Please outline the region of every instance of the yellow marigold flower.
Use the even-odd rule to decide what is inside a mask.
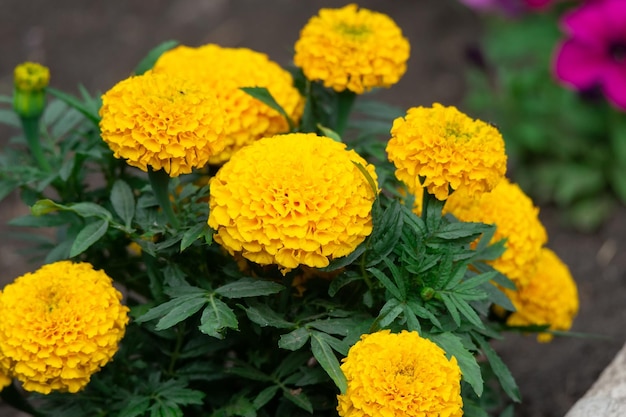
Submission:
[[[395,120],[391,130],[391,138],[386,149],[389,159],[396,167],[396,177],[407,185],[410,191],[415,193],[420,184],[439,200],[445,200],[451,190],[466,188],[471,197],[494,188],[505,174],[507,161],[503,138],[495,127],[479,120],[474,120],[459,111],[454,107],[445,107],[435,102],[431,108],[417,107],[409,109],[406,115]]]
[[[350,349],[341,367],[348,381],[347,393],[338,396],[338,411],[340,417],[368,417],[375,416],[398,417],[428,416],[449,417],[459,417],[463,415],[460,391],[461,372],[455,357],[447,359],[444,351],[430,340],[420,337],[417,332],[402,331],[398,334],[393,334],[388,330],[384,330],[364,336]]]
[[[226,144],[223,133],[224,129],[224,113],[214,94],[205,86],[170,75],[153,73],[149,71],[143,75],[131,77],[120,82],[102,96],[102,100],[100,129],[103,140],[107,143],[117,158],[124,158],[131,165],[146,171],[149,165],[154,171],[163,169],[172,177],[191,172],[193,168],[203,167],[211,157],[222,151]]]
[[[514,326],[541,325],[550,325],[549,330],[570,330],[574,318],[578,312],[579,304],[577,286],[568,268],[554,252],[547,248],[543,248],[539,260],[537,271],[528,284],[516,291],[506,290],[507,294],[513,303],[517,311],[511,314],[507,320],[507,324]],[[541,342],[550,342],[554,335],[545,332],[539,334],[537,338]]]
[[[501,257],[491,262],[493,267],[508,277],[520,288],[528,284],[530,278],[535,273],[542,246],[547,242],[547,234],[538,217],[539,210],[517,184],[510,183],[507,179],[503,179],[491,192],[482,194],[477,199],[471,198],[466,192],[455,192],[448,199],[444,207],[444,211],[452,213],[458,219],[465,222],[479,222],[496,225],[496,230],[492,242],[507,239],[505,245],[506,249]]]
[[[410,54],[410,44],[394,21],[386,15],[366,9],[359,9],[355,3],[338,9],[321,9],[318,15],[311,18],[301,31],[295,46],[294,64],[300,68],[308,79],[323,82],[325,87],[329,87],[338,92],[346,90],[361,94],[376,87],[388,87],[398,82],[406,70],[406,63]]]
[[[346,150],[344,144],[313,134],[296,133],[261,139],[237,152],[217,173],[210,183],[210,207],[209,226],[216,230],[214,239],[232,254],[240,253],[247,259],[262,265],[277,264],[285,272],[301,264],[313,267],[326,267],[331,259],[348,255],[372,232],[371,206],[376,196],[366,179],[353,162],[361,163],[376,181],[375,169],[353,151]]]
[[[89,382],[91,376],[110,360],[118,349],[118,342],[122,339],[128,319],[128,308],[120,303],[122,296],[112,285],[112,281],[104,271],[96,271],[89,263],[73,263],[68,260],[46,265],[33,273],[27,273],[6,286],[0,298],[0,350],[12,363],[12,374],[23,383],[24,389],[47,394],[53,391],[78,392]]]
[[[50,77],[50,73],[49,68],[37,63],[29,62],[25,62],[15,67],[14,72],[14,85],[17,90],[28,92],[42,90],[49,85]]]
[[[185,46],[180,46],[164,53],[155,64],[154,71],[172,74],[201,83],[211,89],[216,95],[226,113],[227,120],[225,130],[227,144],[224,150],[210,158],[210,163],[217,164],[228,160],[233,153],[242,147],[262,137],[289,132],[289,126],[287,120],[275,110],[241,90],[241,87],[265,87],[276,101],[281,106],[294,122],[298,122],[303,112],[304,102],[294,84],[291,74],[269,59],[268,55],[245,48],[225,48],[212,43],[196,48]]]

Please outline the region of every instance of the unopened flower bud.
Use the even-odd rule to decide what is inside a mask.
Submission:
[[[39,64],[31,62],[26,62],[17,66],[14,71],[14,93],[13,106],[14,110],[20,117],[27,118],[34,118],[38,117],[42,114],[45,107],[45,91],[50,79],[50,72],[48,68]]]

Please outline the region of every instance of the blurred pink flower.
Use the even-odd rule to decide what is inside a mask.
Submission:
[[[509,15],[517,15],[524,12],[543,9],[556,0],[459,0],[460,2],[473,9],[483,12],[500,12]]]
[[[558,46],[554,62],[554,71],[557,77],[567,85],[581,91],[586,91],[599,87],[609,101],[618,107],[626,110],[626,0],[597,0],[587,2],[578,8],[566,14],[561,21],[564,30],[569,37]]]

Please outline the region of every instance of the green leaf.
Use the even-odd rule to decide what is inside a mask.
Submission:
[[[302,347],[306,343],[310,336],[310,332],[307,328],[301,327],[289,333],[281,335],[281,336],[278,342],[278,346],[283,349],[294,351]]]
[[[155,328],[158,331],[170,328],[183,321],[197,312],[206,304],[207,300],[204,298],[192,298],[182,303],[180,302],[168,312],[160,319]]]
[[[135,199],[132,190],[128,184],[121,180],[116,180],[111,190],[110,200],[114,210],[120,217],[124,221],[127,228],[130,228],[135,212]]]
[[[366,179],[375,197],[376,196],[378,195],[378,187],[375,181],[372,177],[368,170],[360,163],[355,161],[352,161],[353,163]]]
[[[311,348],[314,356],[323,368],[335,383],[335,384],[343,395],[347,390],[347,380],[341,369],[338,361],[332,349],[324,338],[325,333],[313,332],[311,334]]]
[[[104,220],[111,221],[113,217],[109,211],[103,207],[97,204],[89,202],[78,202],[80,203],[71,204],[67,206],[59,205],[62,210],[66,210],[74,212],[82,217],[96,217],[100,218]]]
[[[324,126],[318,123],[317,127],[322,133],[323,135],[332,139],[337,142],[342,142],[342,140],[339,134],[333,130]]]
[[[517,385],[509,369],[488,342],[481,336],[475,333],[472,333],[472,337],[476,341],[488,360],[494,373],[498,379],[503,389],[512,400],[516,402],[521,402],[521,396]]]
[[[72,245],[70,252],[70,257],[74,257],[82,253],[99,240],[107,232],[109,225],[109,221],[100,219],[84,227],[78,234]]]
[[[480,368],[475,357],[469,350],[464,347],[460,338],[452,333],[429,334],[428,338],[434,342],[444,350],[448,358],[455,357],[461,370],[463,380],[469,383],[476,395],[480,397],[483,394],[484,384]]]
[[[412,310],[406,303],[402,305],[404,315],[407,321],[407,330],[412,331],[416,331],[421,334],[421,327],[418,318]]]
[[[283,392],[285,398],[286,398],[297,406],[312,414],[313,412],[313,407],[311,402],[301,389],[294,390],[284,389]]]
[[[459,222],[451,222],[440,229],[432,236],[434,237],[443,240],[449,241],[472,242],[483,233],[492,227],[481,223]]]
[[[480,318],[474,310],[465,300],[460,297],[456,296],[452,296],[451,300],[462,315],[471,323],[476,327],[480,329],[484,329],[484,325]]]
[[[171,39],[160,44],[148,52],[148,53],[140,62],[136,67],[134,71],[135,75],[141,75],[152,68],[162,54],[167,51],[175,47],[180,43]]]
[[[396,299],[390,299],[381,309],[375,323],[379,328],[384,328],[390,324],[402,313],[403,309],[403,305]]]
[[[119,417],[137,417],[143,415],[150,406],[151,399],[148,397],[140,397],[136,396],[130,398],[127,405],[119,412]]]
[[[77,110],[93,123],[93,124],[97,126],[99,125],[100,117],[98,113],[92,109],[89,105],[82,102],[77,98],[71,95],[56,89],[49,87],[47,87],[46,91],[55,97],[64,102],[73,108]]]
[[[206,233],[209,228],[205,222],[201,222],[193,226],[184,233],[180,245],[180,251],[182,252],[191,245],[202,236]]]
[[[342,274],[332,280],[328,290],[328,294],[330,297],[334,297],[340,289],[349,284],[353,282],[363,280],[363,277],[357,274]]]
[[[228,373],[237,375],[247,379],[258,381],[272,381],[272,377],[257,369],[244,362],[238,361],[235,365],[227,370]]]
[[[404,300],[403,295],[397,286],[381,271],[374,267],[366,269],[369,272],[380,281],[380,282],[396,299],[400,300]]]
[[[317,320],[307,323],[307,327],[311,327],[321,331],[328,334],[334,334],[339,335],[346,336],[351,329],[356,325],[354,318],[332,318],[330,319]]]
[[[21,123],[19,118],[17,114],[12,110],[2,109],[0,109],[0,123],[8,125],[14,127],[18,128],[21,127]]]
[[[367,266],[371,266],[375,265],[381,261],[391,253],[402,236],[402,232],[404,221],[404,217],[401,204],[395,199],[385,210],[379,218],[375,219],[374,228],[370,238],[371,244],[371,248],[367,255]]]
[[[279,386],[275,385],[266,388],[257,395],[252,402],[256,410],[260,409],[270,401],[272,400],[280,388]]]
[[[206,291],[201,293],[191,293],[177,296],[177,297],[164,303],[152,308],[142,315],[136,318],[135,321],[139,323],[145,322],[164,317],[171,311],[183,306],[188,303],[192,302],[194,304],[198,302],[193,300],[200,300],[204,302],[207,300]],[[197,287],[188,287],[192,289]]]
[[[290,131],[294,131],[295,125],[293,121],[279,103],[276,101],[267,88],[263,87],[241,87],[240,89],[249,95],[265,104],[276,111],[285,118],[288,123]]]
[[[278,328],[291,328],[295,326],[295,324],[286,320],[268,306],[260,303],[251,303],[250,306],[245,309],[247,317],[253,322],[262,327],[266,327],[268,326]]]
[[[67,182],[74,169],[75,165],[76,159],[75,157],[72,157],[64,161],[59,171],[59,178],[63,181]]]
[[[211,297],[207,306],[204,310],[201,319],[201,325],[198,327],[200,331],[208,335],[222,340],[224,337],[222,333],[226,328],[238,329],[238,321],[232,309],[222,301],[214,297]]]
[[[242,278],[240,280],[227,284],[216,289],[215,292],[226,298],[240,298],[261,296],[273,294],[280,292],[285,287],[280,284],[270,281],[266,281],[261,279],[247,278]]]
[[[18,183],[14,181],[3,179],[0,183],[0,202],[14,190],[19,187]]]
[[[446,308],[450,314],[454,322],[458,326],[460,326],[461,320],[459,312],[456,305],[452,300],[452,297],[448,294],[444,293],[440,293],[441,298]]]

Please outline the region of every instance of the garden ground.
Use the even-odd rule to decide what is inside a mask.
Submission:
[[[348,1],[243,0],[164,0],[112,2],[104,0],[59,0],[52,2],[41,0],[2,0],[4,13],[0,14],[0,93],[6,94],[11,91],[12,68],[21,61],[30,60],[42,62],[51,68],[53,86],[73,93],[80,82],[91,91],[103,91],[130,74],[135,65],[150,48],[165,40],[174,39],[189,45],[216,43],[226,46],[243,46],[268,53],[272,59],[282,64],[289,64],[292,47],[302,26],[321,6],[342,6]],[[590,386],[626,340],[626,208],[620,208],[601,229],[591,234],[581,234],[564,227],[555,208],[541,207],[541,218],[549,233],[549,244],[569,266],[579,286],[581,309],[572,331],[595,334],[594,338],[559,338],[549,344],[539,344],[531,337],[510,334],[495,346],[516,377],[524,398],[523,404],[515,410],[515,417],[561,417]],[[402,28],[413,46],[407,74],[398,85],[377,95],[381,99],[404,108],[436,102],[463,107],[464,79],[464,53],[467,47],[478,42],[480,31],[478,18],[454,0],[366,0],[359,5],[389,14]],[[17,250],[18,244],[7,234],[16,230],[5,226],[7,220],[26,211],[16,196],[10,196],[0,207],[0,282],[5,283],[33,268]],[[5,145],[11,132],[0,128],[0,145]],[[0,403],[0,417],[18,416]]]

